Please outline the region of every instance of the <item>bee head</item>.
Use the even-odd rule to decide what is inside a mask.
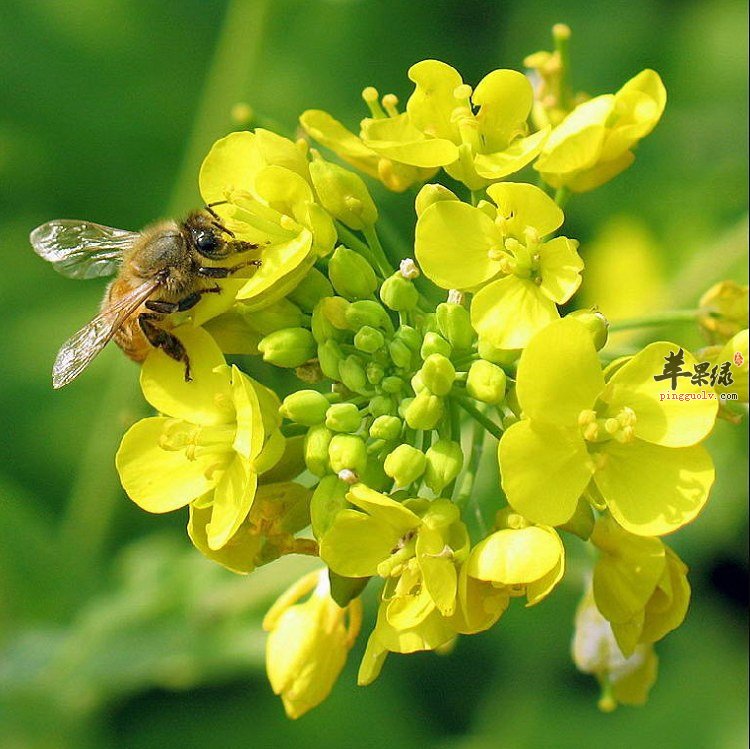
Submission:
[[[218,236],[212,228],[206,227],[193,230],[193,238],[196,249],[203,256],[210,259],[220,259],[225,257],[229,254],[226,242]]]

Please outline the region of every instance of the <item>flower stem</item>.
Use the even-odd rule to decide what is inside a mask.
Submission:
[[[485,430],[494,436],[498,440],[502,437],[503,431],[500,426],[496,424],[478,409],[467,397],[456,396],[455,399],[459,406],[472,416]]]
[[[482,535],[486,535],[487,529],[478,499],[473,491],[483,452],[486,433],[478,420],[474,425],[469,460],[460,482],[459,488],[454,500],[457,505],[462,508],[467,505],[469,500],[473,498],[474,511],[478,526]]]
[[[560,208],[564,208],[568,201],[571,195],[571,193],[569,189],[565,187],[561,187],[556,190],[554,197],[555,202]]]
[[[617,332],[647,327],[653,327],[678,322],[694,322],[702,314],[702,310],[681,310],[656,313],[613,322],[609,326],[609,332]]]
[[[337,232],[339,239],[347,245],[351,249],[362,255],[373,268],[384,278],[391,274],[382,265],[375,256],[369,245],[361,240],[357,235],[340,222],[335,222]]]
[[[394,271],[394,269],[385,253],[374,226],[368,226],[362,231],[371,250],[382,269],[386,270],[389,277]]]

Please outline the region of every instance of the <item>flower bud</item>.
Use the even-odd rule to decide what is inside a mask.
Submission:
[[[384,378],[381,384],[381,388],[385,393],[394,394],[399,393],[404,387],[404,381],[400,377],[394,376],[389,376]]]
[[[302,390],[291,394],[285,398],[280,409],[280,413],[283,417],[300,424],[307,426],[312,426],[322,423],[326,417],[326,412],[330,404],[323,394],[314,390]]]
[[[376,418],[385,415],[393,415],[397,410],[396,406],[394,403],[393,399],[385,395],[378,395],[371,398],[368,406],[368,410],[371,415]]]
[[[426,388],[422,376],[421,371],[417,371],[412,377],[410,383],[416,395]]]
[[[339,376],[342,383],[348,388],[354,392],[361,393],[367,392],[368,383],[364,366],[361,359],[355,355],[350,355],[339,364]]]
[[[435,203],[440,201],[449,200],[458,201],[457,196],[444,186],[439,184],[425,184],[420,190],[415,200],[415,209],[418,217],[430,206]]]
[[[328,428],[335,432],[352,433],[356,432],[361,425],[362,420],[356,405],[349,403],[339,403],[330,405],[325,416],[325,423]]]
[[[270,683],[275,693],[281,696],[287,716],[296,719],[325,700],[343,669],[348,654],[359,631],[362,614],[362,603],[356,598],[343,609],[331,598],[327,570],[323,569],[308,574],[286,591],[270,609],[263,621],[263,627],[269,634],[266,649],[266,667]],[[303,603],[297,602],[311,591],[310,597]]]
[[[381,415],[374,419],[369,430],[369,435],[374,439],[382,439],[388,441],[397,440],[401,434],[402,428],[402,422],[398,417],[387,415]]]
[[[383,334],[375,328],[368,326],[364,326],[355,333],[354,340],[354,345],[357,349],[366,353],[373,353],[385,345],[385,339]]]
[[[251,326],[264,335],[286,328],[300,327],[305,321],[305,316],[297,306],[287,299],[282,299],[262,309],[247,313],[250,317]]]
[[[325,476],[329,471],[329,448],[333,434],[328,428],[321,424],[311,427],[308,431],[304,443],[304,459],[307,467],[314,475],[321,476]]]
[[[374,385],[378,384],[383,380],[385,373],[383,366],[375,362],[369,362],[366,367],[366,374],[368,382]]]
[[[356,252],[343,246],[338,246],[329,260],[328,275],[337,293],[341,296],[349,300],[366,299],[372,296],[377,287],[377,281],[374,271],[367,261]]]
[[[395,334],[395,337],[403,342],[411,351],[416,353],[419,350],[422,343],[422,337],[418,331],[414,327],[407,325],[400,325]]]
[[[460,444],[452,440],[440,439],[427,450],[426,459],[425,481],[427,486],[438,496],[446,486],[457,477],[463,466],[464,457]]]
[[[349,489],[347,484],[334,475],[325,475],[320,481],[312,495],[310,503],[310,512],[312,528],[315,538],[319,540],[328,530],[338,512],[347,507],[346,495]]]
[[[417,305],[419,295],[417,290],[413,283],[404,277],[400,272],[396,272],[382,283],[379,294],[382,301],[389,309],[399,312],[413,310]]]
[[[370,300],[361,300],[350,303],[345,312],[345,316],[346,324],[350,330],[356,331],[365,326],[382,329],[389,333],[393,332],[393,325],[390,318],[384,308],[377,302]]]
[[[443,403],[441,398],[432,394],[426,388],[416,396],[406,407],[404,413],[404,417],[409,427],[413,429],[428,430],[435,428],[443,415]]]
[[[332,470],[336,473],[346,469],[353,471],[360,476],[365,471],[367,464],[367,454],[364,441],[359,437],[348,434],[335,434],[329,443],[328,454]]]
[[[600,350],[606,345],[608,336],[608,328],[609,324],[607,319],[602,313],[595,309],[589,309],[585,310],[577,310],[570,313],[566,316],[575,319],[586,327],[592,336],[596,351]]]
[[[747,326],[748,316],[748,286],[738,284],[733,281],[725,280],[714,285],[704,293],[699,302],[700,314],[698,320],[700,325],[713,341],[726,342]]]
[[[316,343],[311,332],[304,328],[294,327],[279,330],[267,335],[259,342],[258,347],[263,356],[263,360],[280,367],[291,368],[297,367],[315,356],[316,350]]]
[[[346,315],[352,303],[340,296],[332,296],[322,299],[319,303],[320,308],[323,315],[334,328],[338,330],[349,330],[349,325]],[[318,306],[316,304],[316,311]]]
[[[474,336],[474,332],[470,322],[470,316],[468,310],[459,304],[447,302],[439,304],[436,310],[436,316],[439,332],[451,345],[455,351],[464,351],[470,349]]]
[[[288,294],[288,298],[299,307],[306,312],[312,312],[318,302],[323,298],[333,295],[333,289],[330,282],[323,273],[314,267],[311,267],[297,286]]]
[[[374,224],[378,217],[377,209],[363,180],[356,174],[338,165],[325,161],[319,157],[313,159],[309,165],[310,174],[320,203],[333,218],[340,221],[350,228],[359,231]]]
[[[449,393],[453,385],[456,376],[455,369],[449,359],[440,354],[431,354],[424,362],[420,371],[421,379],[432,394],[439,396],[444,396]]]
[[[333,380],[339,380],[340,376],[339,371],[340,364],[345,358],[341,349],[335,340],[330,339],[318,345],[318,358],[321,370],[326,377]]]
[[[384,464],[385,473],[393,479],[399,487],[406,487],[421,476],[425,472],[426,461],[425,454],[413,446],[406,444],[401,444],[392,451],[386,458]]]
[[[472,363],[467,375],[466,388],[467,392],[472,398],[485,403],[495,405],[502,403],[505,397],[507,377],[503,369],[487,361],[481,359]]]
[[[438,354],[450,358],[452,354],[452,348],[448,341],[438,333],[430,331],[425,334],[422,345],[420,349],[420,355],[423,360],[428,358],[432,354]]]
[[[407,369],[411,368],[412,356],[412,351],[404,342],[404,341],[398,338],[394,338],[388,345],[388,348],[391,359],[396,366],[400,368]]]
[[[334,340],[343,338],[342,331],[335,327],[328,318],[325,313],[323,301],[321,300],[313,310],[311,318],[311,331],[316,341],[321,344],[333,339]]]

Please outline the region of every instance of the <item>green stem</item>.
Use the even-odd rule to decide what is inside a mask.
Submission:
[[[394,271],[393,267],[382,246],[374,226],[365,226],[363,232],[368,244],[376,259],[382,268],[388,270],[387,275],[392,275]]]
[[[335,225],[339,239],[346,244],[346,246],[355,251],[364,257],[374,270],[378,271],[381,277],[384,278],[391,274],[387,270],[383,268],[376,258],[368,244],[364,242],[353,232],[340,222],[336,220]]]
[[[639,328],[660,326],[676,322],[694,322],[703,312],[700,310],[679,310],[658,313],[612,322],[608,327],[609,332],[617,332]]]
[[[484,192],[483,188],[478,190],[471,190],[470,193],[471,204],[476,207],[480,201],[484,199]]]
[[[62,605],[73,605],[85,595],[101,574],[100,558],[122,495],[113,465],[113,457],[126,423],[138,417],[142,408],[135,371],[113,355],[103,397],[96,407],[88,442],[81,448],[81,460],[62,522],[58,547],[61,560],[65,560],[71,565],[66,578],[70,581],[69,598]],[[218,40],[213,60],[206,78],[192,131],[168,206],[168,214],[173,215],[183,211],[198,200],[196,175],[202,158],[213,140],[228,127],[231,107],[246,94],[260,51],[268,2],[264,0],[249,3],[242,0],[231,0]]]
[[[555,47],[560,59],[560,72],[559,85],[560,87],[558,95],[560,108],[566,112],[570,111],[573,107],[573,100],[570,70],[569,42],[571,33],[569,27],[564,24],[556,24],[553,28],[553,36]]]
[[[503,430],[478,409],[467,397],[456,396],[455,399],[459,406],[472,416],[483,428],[497,439],[500,440],[503,434]]]
[[[568,201],[571,195],[571,193],[569,189],[565,187],[561,187],[556,190],[554,197],[555,202],[560,208],[564,208]]]
[[[474,422],[471,446],[468,464],[461,479],[460,485],[454,501],[459,507],[464,508],[471,499],[479,529],[482,536],[486,536],[487,530],[478,497],[474,495],[474,487],[483,453],[484,443],[486,434],[479,422]]]

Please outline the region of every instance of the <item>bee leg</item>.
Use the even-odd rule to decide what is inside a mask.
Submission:
[[[174,312],[178,310],[178,303],[164,300],[147,300],[144,306],[153,312],[166,314]]]
[[[228,267],[202,267],[198,268],[197,273],[202,276],[209,278],[226,278],[244,267],[253,266],[259,267],[261,264],[261,260],[251,260]]]
[[[145,336],[151,345],[162,350],[171,358],[178,362],[184,363],[185,367],[185,373],[184,377],[186,382],[191,381],[189,357],[186,350],[177,337],[157,325],[155,321],[159,319],[159,313],[143,313],[138,316],[138,323]]]
[[[193,308],[200,301],[202,294],[213,293],[221,293],[221,287],[217,284],[208,288],[198,290],[194,292],[175,303],[176,305],[176,310],[181,312]]]

